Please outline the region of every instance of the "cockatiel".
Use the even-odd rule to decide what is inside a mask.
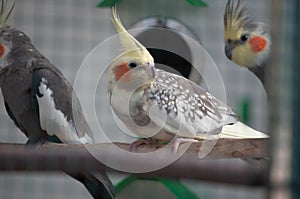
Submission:
[[[140,137],[149,138],[162,141],[170,141],[176,136],[173,150],[177,151],[179,143],[188,142],[194,142],[198,139],[216,140],[224,125],[235,123],[237,121],[234,113],[231,108],[191,81],[180,76],[158,69],[154,68],[154,59],[143,45],[138,42],[134,37],[129,34],[123,26],[116,12],[116,7],[112,11],[114,24],[119,34],[120,39],[124,52],[111,63],[109,69],[109,76],[108,91],[110,95],[110,102],[112,109],[115,114],[125,125],[128,129]],[[205,150],[200,151],[199,157],[203,158],[209,153],[213,146],[212,144],[208,144]]]
[[[246,67],[250,70],[264,83],[264,66],[269,58],[271,46],[271,38],[268,25],[263,23],[257,22],[249,15],[245,9],[242,4],[242,0],[228,0],[226,6],[224,14],[224,29],[225,51],[227,58],[231,60],[237,64],[241,66]]]
[[[7,21],[13,10],[14,3],[8,13],[6,9],[7,1],[3,0],[1,8],[0,19],[0,85],[2,92],[7,113],[17,126],[28,138],[28,145],[39,144],[46,142],[51,142],[75,144],[93,143],[93,135],[88,125],[82,112],[80,104],[77,98],[73,93],[72,87],[60,71],[34,47],[29,37],[24,33],[7,24]],[[83,183],[94,198],[103,198],[108,199],[113,198],[113,186],[109,179],[104,172],[76,173],[68,172],[68,174]],[[75,124],[74,117],[80,118]]]

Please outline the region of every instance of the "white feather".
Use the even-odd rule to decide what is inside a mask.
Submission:
[[[239,139],[254,138],[267,138],[269,137],[267,134],[257,131],[246,125],[241,122],[238,122],[232,125],[228,125],[224,126],[220,135],[221,138],[235,138]]]
[[[75,128],[71,123],[67,121],[67,117],[59,110],[56,110],[54,100],[52,96],[53,91],[49,88],[47,88],[47,80],[42,77],[42,81],[39,87],[39,92],[43,95],[42,97],[36,96],[38,102],[41,128],[46,131],[48,135],[52,136],[54,135],[58,137],[63,143],[89,143],[93,140],[87,133],[84,137],[79,138]]]

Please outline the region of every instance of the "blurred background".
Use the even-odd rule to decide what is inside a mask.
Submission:
[[[262,22],[274,25],[272,30],[275,37],[272,66],[268,68],[270,79],[268,83],[272,97],[268,103],[266,93],[262,84],[251,72],[238,66],[226,58],[224,53],[223,24],[223,16],[226,0],[220,0],[208,1],[206,7],[192,5],[189,0],[161,0],[157,1],[137,0],[123,0],[118,2],[118,12],[126,28],[133,28],[150,26],[159,22],[164,23],[167,28],[171,28],[187,35],[202,45],[216,65],[224,83],[227,103],[240,115],[242,120],[254,129],[270,134],[272,141],[272,164],[270,177],[276,185],[268,187],[246,187],[182,179],[181,182],[200,198],[210,199],[215,198],[285,198],[290,198],[291,194],[288,186],[293,176],[291,159],[292,141],[293,125],[293,95],[298,93],[292,91],[293,86],[293,71],[296,44],[293,40],[297,28],[297,8],[299,1],[288,1],[256,0],[244,2],[250,13]],[[13,25],[27,34],[39,50],[56,66],[60,69],[72,85],[79,69],[87,55],[100,43],[108,39],[116,33],[112,23],[110,7],[97,7],[101,0],[88,0],[84,1],[76,0],[16,0],[16,5],[12,21]],[[10,173],[0,172],[0,197],[5,199],[26,198],[34,199],[43,198],[92,198],[82,185],[63,173]],[[165,45],[186,56],[191,63],[195,64],[197,59],[193,47],[183,37],[173,32],[160,35],[156,32],[135,31],[135,36],[147,46],[153,37],[162,39],[156,42],[166,41]],[[0,97],[0,142],[21,143],[26,143],[26,137],[17,129],[9,118],[5,110],[2,99]],[[110,129],[109,138],[113,141],[130,141],[134,139],[123,133],[113,123],[112,119],[103,117],[107,98],[106,94],[96,96],[103,102],[99,107],[99,117],[103,118],[102,123],[105,127]],[[188,69],[179,72],[200,84],[204,84],[201,78],[188,63],[182,62]],[[90,79],[88,75],[79,77],[82,85],[77,91],[80,96],[89,90]],[[110,174],[111,178],[115,184],[121,181],[126,175]],[[103,54],[99,54],[99,59],[106,56],[112,49],[107,49]],[[158,59],[165,52],[155,52]],[[220,82],[216,82],[211,88],[218,88]],[[88,103],[81,96],[81,104]],[[214,79],[214,74],[209,73],[209,79]],[[208,71],[200,67],[201,74]],[[104,69],[107,65],[98,65]],[[97,141],[101,143],[101,135]],[[294,168],[298,162],[294,160]],[[167,194],[164,198],[171,198]],[[152,193],[151,197],[157,198]],[[164,189],[161,187],[156,190]]]

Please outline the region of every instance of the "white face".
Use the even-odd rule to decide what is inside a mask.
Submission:
[[[111,65],[109,71],[109,78],[108,91],[111,93],[117,83],[118,84],[120,85],[117,87],[127,86],[132,87],[131,83],[132,84],[137,84],[137,82],[147,82],[151,81],[154,77],[154,61],[152,57],[151,57],[147,59],[147,56],[142,56],[139,54],[131,54],[131,57],[126,54],[121,56],[114,60],[114,61]]]

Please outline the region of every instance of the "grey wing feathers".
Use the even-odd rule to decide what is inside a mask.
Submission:
[[[48,62],[42,60],[32,63],[35,64],[32,79],[32,87],[34,93],[38,99],[39,103],[40,116],[41,124],[48,122],[42,120],[53,120],[54,117],[58,120],[56,116],[51,116],[48,114],[57,114],[63,115],[63,117],[70,126],[70,128],[64,128],[68,131],[74,131],[72,132],[58,132],[66,134],[60,136],[66,139],[61,141],[69,143],[77,142],[78,137],[80,142],[89,143],[93,142],[93,135],[89,126],[82,112],[81,106],[78,99],[73,91],[71,86],[61,73]],[[45,86],[45,87],[50,93],[48,97],[52,99],[54,103],[54,107],[50,105],[47,105],[48,108],[40,107],[42,104],[46,104],[40,99],[43,99],[42,93],[40,91],[42,82]],[[46,115],[43,119],[41,113],[41,108],[48,109],[53,109],[52,111],[48,110]],[[49,129],[45,129],[43,130],[49,131]],[[57,132],[49,132],[52,133],[59,133]],[[59,123],[60,121],[54,121]],[[61,126],[58,123],[57,126]],[[63,126],[67,126],[64,123]],[[63,128],[58,128],[61,130]]]

